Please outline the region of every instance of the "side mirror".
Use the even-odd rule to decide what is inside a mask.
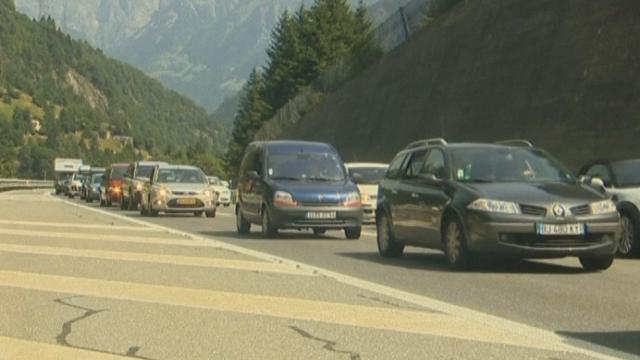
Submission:
[[[417,179],[423,183],[428,184],[436,184],[441,182],[441,180],[437,178],[434,174],[419,174],[417,177]]]
[[[249,171],[247,174],[248,178],[250,178],[252,180],[259,180],[260,178],[260,176],[257,171]]]
[[[595,177],[591,179],[590,184],[593,187],[599,190],[604,191],[606,190],[606,185],[605,181],[600,178]]]

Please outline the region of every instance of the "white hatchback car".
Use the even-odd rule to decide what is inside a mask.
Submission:
[[[231,202],[231,193],[228,182],[220,180],[217,176],[208,176],[209,183],[212,190],[219,196],[217,201],[218,205],[222,205],[226,207],[230,206]]]
[[[378,193],[379,182],[384,178],[388,168],[388,164],[376,163],[347,163],[346,166],[357,185],[361,194],[364,214],[363,215],[363,223],[367,224],[371,224],[375,223],[375,211],[377,207]]]
[[[631,160],[612,161],[606,160],[593,162],[584,167],[581,172],[583,181],[588,183],[603,192],[611,196],[616,204],[621,216],[622,234],[619,244],[618,253],[624,256],[640,256],[640,159],[633,159]]]

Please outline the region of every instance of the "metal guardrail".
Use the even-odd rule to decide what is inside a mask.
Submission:
[[[54,186],[54,181],[42,180],[16,179],[0,179],[0,192],[16,190],[42,189],[53,188]]]

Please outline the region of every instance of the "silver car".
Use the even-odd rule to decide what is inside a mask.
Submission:
[[[199,218],[204,214],[211,219],[216,216],[217,195],[210,189],[209,183],[204,173],[199,168],[191,166],[165,165],[157,165],[151,173],[150,180],[144,187],[142,191],[140,212],[144,216],[156,216],[160,213],[192,213]]]
[[[623,160],[617,161],[605,160],[593,162],[584,167],[581,172],[583,181],[585,181],[604,193],[609,194],[616,203],[621,216],[622,233],[618,249],[619,254],[625,256],[640,256],[640,159],[633,159],[631,160]]]

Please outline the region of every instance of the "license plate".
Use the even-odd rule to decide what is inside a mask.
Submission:
[[[337,215],[336,212],[307,212],[306,214],[306,218],[309,219],[317,220],[336,219]]]
[[[190,198],[185,198],[181,199],[178,199],[177,202],[180,205],[195,205],[196,203],[196,199]]]
[[[583,235],[585,232],[585,228],[583,224],[537,224],[537,233],[540,235]]]

